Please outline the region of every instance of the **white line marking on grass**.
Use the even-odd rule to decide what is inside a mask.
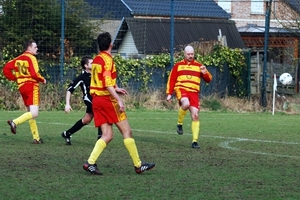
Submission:
[[[224,139],[231,139],[228,141],[220,142],[219,147],[237,151],[241,151],[247,153],[262,155],[271,156],[281,157],[294,158],[299,159],[300,157],[300,156],[293,156],[280,154],[276,154],[261,152],[245,150],[239,148],[231,147],[230,144],[232,143],[244,141],[254,142],[269,143],[273,143],[291,145],[300,145],[300,143],[296,142],[275,141],[269,140],[250,139],[246,138],[230,137],[221,136],[201,135],[201,137],[215,138]],[[132,129],[133,131],[144,132],[148,132],[162,134],[177,134],[174,130],[174,132],[149,130],[137,129]],[[69,126],[74,124],[59,123],[57,122],[52,123],[51,122],[46,124],[63,125],[67,125]],[[87,127],[91,127],[94,128],[94,126],[92,125],[87,125]],[[192,134],[183,134],[186,136],[190,136]],[[38,123],[45,124],[44,122],[36,122]]]
[[[300,145],[300,143],[296,142],[275,141],[269,140],[252,139],[233,137],[215,136],[205,135],[201,135],[201,137],[215,138],[224,139],[230,139],[230,141],[225,141],[220,143],[219,145],[220,147],[232,150],[245,152],[246,153],[256,154],[269,156],[284,157],[291,158],[295,158],[299,159],[300,157],[300,156],[293,156],[280,154],[276,154],[261,152],[245,150],[243,150],[239,148],[231,147],[230,144],[231,143],[243,141],[257,142],[266,143],[273,143],[291,145]],[[149,130],[133,129],[133,131],[145,132],[158,133],[163,133],[174,134],[174,132],[168,132]],[[189,136],[191,135],[189,134],[183,134]]]
[[[234,139],[236,140],[225,141],[220,143],[219,145],[220,147],[228,149],[237,151],[241,151],[247,153],[262,155],[270,156],[283,157],[291,158],[295,158],[299,159],[300,157],[298,156],[293,156],[280,154],[276,154],[263,152],[253,151],[240,149],[240,148],[231,147],[230,144],[232,143],[244,141],[256,142],[269,143],[275,143],[291,145],[299,145],[299,143],[295,142],[287,142],[275,141],[263,140],[251,139],[239,138]]]
[[[238,141],[248,141],[257,142],[272,143],[287,144],[296,145],[300,145],[300,143],[296,142],[291,142],[279,141],[265,140],[253,139],[243,138],[233,137],[217,136],[201,135],[204,137],[211,137],[216,138],[227,139],[231,139],[235,141],[237,140]]]

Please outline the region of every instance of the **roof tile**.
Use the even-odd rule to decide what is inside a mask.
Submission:
[[[171,0],[84,0],[91,5],[94,10],[92,16],[96,18],[101,18],[107,16],[111,19],[121,19],[124,17],[131,17],[139,15],[142,16],[171,16]],[[231,16],[216,3],[212,0],[197,0],[174,0],[174,16],[177,17],[205,18],[216,18],[229,19]]]
[[[226,19],[230,18],[230,15],[218,5],[215,1],[211,0],[200,1],[190,0],[174,0],[174,16],[179,17],[193,17],[226,18]],[[131,10],[133,15],[143,15],[158,16],[156,15],[165,16],[171,16],[171,0],[142,0],[144,1],[138,0],[120,0]]]
[[[228,46],[231,48],[243,48],[245,47],[240,35],[235,25],[234,21],[222,19],[217,20],[175,20],[174,41],[174,46],[177,51],[182,50],[183,46],[194,42],[201,41],[201,40],[206,41],[217,40],[219,33],[220,28],[222,35],[226,36]],[[126,18],[123,22],[122,27],[131,31],[134,41],[139,53],[144,54],[154,54],[159,53],[170,50],[170,20],[166,19],[150,19],[130,18]],[[116,38],[121,41],[124,36],[124,31],[118,34]],[[116,44],[115,48],[117,49],[120,44]]]

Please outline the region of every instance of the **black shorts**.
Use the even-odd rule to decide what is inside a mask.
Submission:
[[[92,108],[92,103],[90,101],[84,100],[84,102],[86,106],[86,113],[93,113]]]

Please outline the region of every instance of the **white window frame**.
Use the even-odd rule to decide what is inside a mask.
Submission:
[[[251,0],[251,14],[262,14],[266,13],[264,11],[264,7],[265,1],[263,0]]]
[[[231,13],[231,0],[218,0],[218,5],[224,10],[228,13]]]

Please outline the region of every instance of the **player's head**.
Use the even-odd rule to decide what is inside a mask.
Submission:
[[[111,45],[112,40],[111,37],[110,33],[106,32],[99,34],[97,38],[97,40],[98,46],[100,51],[105,51],[109,49]]]
[[[34,40],[30,40],[26,42],[24,46],[25,51],[30,53],[34,55],[37,55],[37,52],[38,50],[36,42]]]
[[[91,70],[92,65],[91,67],[93,61],[92,57],[88,56],[84,56],[83,58],[82,56],[81,62],[81,66],[83,70],[87,70],[85,69]]]
[[[184,52],[184,58],[188,61],[190,62],[193,61],[194,57],[194,48],[191,46],[189,45],[185,47]]]

